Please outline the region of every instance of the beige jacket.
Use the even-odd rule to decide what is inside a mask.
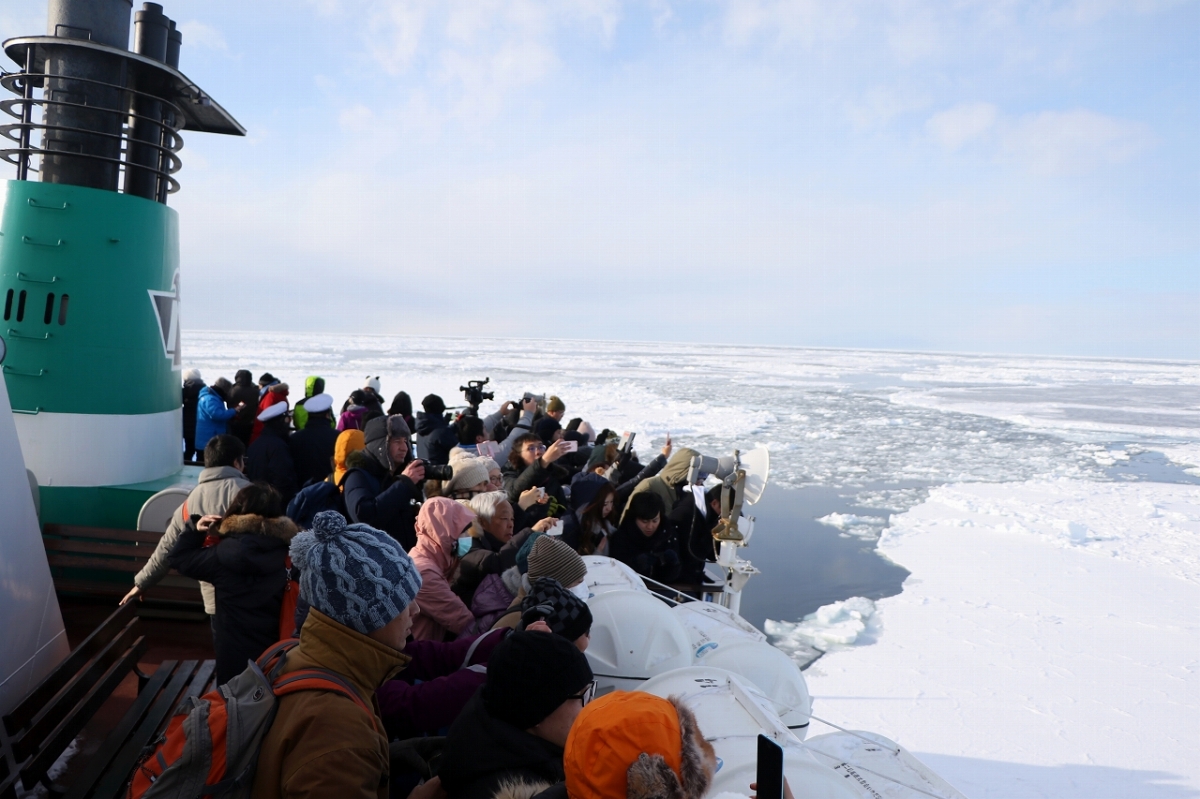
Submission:
[[[183,515],[183,509],[186,504],[188,515],[223,515],[238,492],[251,483],[241,472],[231,466],[206,468],[201,472],[197,486],[172,516],[171,521],[145,566],[134,578],[135,585],[144,591],[158,583],[171,570],[167,558],[177,541],[186,521]],[[206,614],[215,615],[215,592],[210,583],[201,582],[200,586]]]

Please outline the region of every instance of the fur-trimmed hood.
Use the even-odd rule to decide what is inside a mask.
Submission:
[[[297,525],[289,518],[285,516],[271,518],[250,514],[228,516],[222,521],[218,529],[218,533],[223,536],[254,534],[263,535],[288,542],[300,531]]]
[[[623,795],[631,799],[700,799],[707,793],[712,777],[713,749],[703,738],[694,714],[675,696],[664,699],[640,692],[615,691],[590,703],[581,713],[572,727],[564,754],[564,763],[567,787],[572,799],[603,799]]]

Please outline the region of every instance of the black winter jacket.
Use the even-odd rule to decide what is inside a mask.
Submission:
[[[183,575],[214,584],[216,591],[216,611],[214,629],[218,682],[223,683],[245,670],[248,659],[256,659],[279,638],[280,610],[286,580],[285,565],[289,544],[298,529],[287,517],[269,518],[252,515],[238,515],[225,518],[219,527],[221,539],[215,546],[204,547],[205,535],[188,520],[167,560]]]
[[[264,425],[263,432],[247,450],[245,474],[252,482],[262,481],[269,484],[280,493],[285,508],[299,488],[296,471],[284,429],[285,422],[277,422],[273,420]]]
[[[405,475],[392,476],[368,458],[358,457],[359,453],[355,453],[347,461],[351,467],[343,481],[343,496],[350,521],[367,524],[385,531],[399,542],[407,552],[416,544],[415,522],[423,492]]]
[[[491,716],[483,703],[480,689],[468,703],[461,714],[451,726],[439,768],[442,784],[450,799],[491,799],[502,782],[516,780],[558,782],[564,779],[562,748]]]
[[[423,460],[435,465],[444,465],[448,463],[450,450],[458,445],[458,437],[443,414],[426,414],[419,411],[416,415],[417,448],[419,457]]]
[[[288,445],[295,468],[298,485],[303,486],[314,480],[322,480],[333,471],[332,460],[339,433],[321,418],[317,423],[307,424],[304,429],[291,434],[288,439]]]

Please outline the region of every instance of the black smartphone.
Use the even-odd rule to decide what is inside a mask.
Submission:
[[[783,750],[774,740],[762,734],[758,735],[756,784],[756,799],[783,799],[784,776],[783,771]]]

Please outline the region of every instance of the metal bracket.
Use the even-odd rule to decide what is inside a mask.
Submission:
[[[3,373],[19,376],[32,377],[42,377],[49,373],[47,369],[41,369],[37,373],[32,372],[25,372],[17,369],[9,365],[3,365]]]
[[[52,334],[48,332],[40,336],[29,335],[23,334],[16,330],[10,328],[6,331],[11,337],[21,339],[38,341],[49,340]]]
[[[35,241],[28,236],[22,236],[22,242],[26,244],[34,246],[55,247],[62,247],[66,242],[62,239],[58,239],[56,243],[52,244]]]
[[[32,410],[28,410],[13,408],[11,408],[12,413],[16,414],[31,415],[37,415],[41,413],[45,409],[39,406]]]
[[[61,205],[45,205],[38,202],[35,198],[31,197],[27,199],[28,205],[32,207],[47,210],[67,210],[69,203],[64,201]]]
[[[26,282],[45,284],[52,284],[58,282],[62,279],[57,276],[53,276],[48,280],[33,277],[25,273],[19,272],[17,274],[17,279]],[[57,246],[55,245],[40,245],[43,246]]]

